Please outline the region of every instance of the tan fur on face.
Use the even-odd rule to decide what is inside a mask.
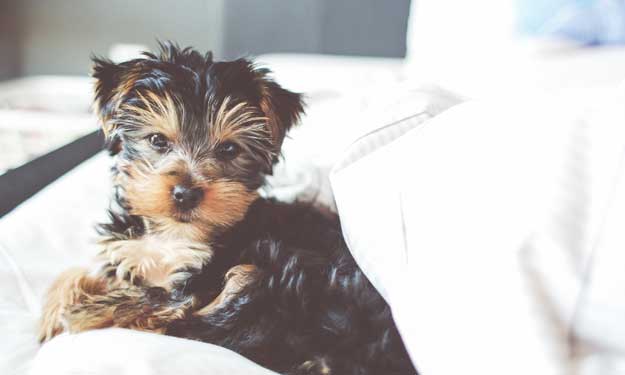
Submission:
[[[124,168],[129,176],[120,175],[120,179],[126,179],[123,184],[125,191],[125,197],[131,205],[131,213],[136,215],[145,216],[150,218],[161,217],[171,217],[175,210],[174,203],[172,199],[172,192],[174,188],[179,182],[180,178],[176,175],[162,174],[157,171],[148,163],[138,161]]]
[[[250,205],[258,196],[257,192],[248,190],[242,183],[225,179],[212,180],[207,178],[193,180],[192,186],[200,188],[204,191],[204,195],[198,207],[188,212],[178,212],[173,202],[171,194],[175,186],[181,183],[181,176],[188,176],[188,171],[168,172],[159,172],[146,164],[138,162],[126,168],[131,177],[119,177],[129,179],[124,184],[126,198],[130,204],[132,214],[146,217],[156,224],[155,230],[167,228],[169,232],[182,231],[193,239],[202,240],[198,236],[204,235],[205,240],[210,237],[215,227],[229,227],[243,219]]]
[[[137,127],[147,135],[150,133],[161,133],[171,140],[177,139],[180,131],[180,122],[183,121],[184,113],[179,113],[183,107],[177,104],[174,98],[170,95],[160,96],[152,92],[148,92],[144,94],[139,93],[137,94],[143,103],[143,107],[125,105],[121,109],[131,121],[138,125]]]
[[[197,210],[197,214],[198,220],[222,227],[228,227],[242,220],[252,202],[258,198],[258,193],[254,191],[250,191],[241,183],[222,179],[207,183],[204,186],[205,196]]]
[[[46,341],[57,335],[63,331],[66,324],[64,320],[64,315],[69,307],[77,303],[86,296],[105,293],[106,289],[106,281],[100,278],[89,276],[88,270],[80,268],[75,268],[66,271],[58,277],[49,290],[44,307],[42,317],[40,321],[38,338],[41,342]]]
[[[254,108],[243,102],[231,106],[231,101],[230,97],[226,97],[222,102],[215,114],[210,111],[208,120],[210,128],[209,138],[212,144],[218,144],[227,140],[231,140],[242,134],[248,137],[252,137],[265,138],[270,136],[269,132],[265,125],[267,118],[263,116],[259,116]]]

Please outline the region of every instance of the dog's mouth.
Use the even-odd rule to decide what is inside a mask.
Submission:
[[[195,217],[194,212],[193,214],[193,209],[181,210],[182,209],[177,209],[173,212],[172,217],[177,221],[183,223],[189,223],[193,221]]]

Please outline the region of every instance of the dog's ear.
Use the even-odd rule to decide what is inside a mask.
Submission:
[[[129,69],[131,62],[116,64],[107,59],[92,57],[93,64],[92,69],[92,76],[95,80],[94,110],[100,121],[105,138],[105,146],[112,155],[120,151],[121,147],[121,140],[120,136],[115,130],[115,126],[111,120],[113,114],[117,108],[122,95],[120,86],[124,78],[125,72]]]
[[[95,80],[95,91],[94,104],[96,113],[104,126],[106,122],[111,116],[116,106],[115,99],[122,77],[123,68],[107,59],[92,57],[93,64],[92,69],[92,76]]]
[[[291,127],[298,123],[301,116],[304,112],[304,102],[301,94],[292,92],[283,88],[269,77],[270,71],[267,69],[261,68],[256,70],[257,78],[260,85],[260,97],[259,104],[261,109],[268,120],[268,124],[276,152],[280,151],[282,144],[287,133]]]

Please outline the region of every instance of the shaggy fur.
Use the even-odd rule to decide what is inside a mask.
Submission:
[[[243,59],[229,62],[214,62],[212,56],[166,44],[159,55],[146,53],[144,57],[119,64],[95,58],[96,106],[106,136],[107,146],[116,161],[113,173],[115,192],[109,222],[100,226],[102,250],[96,268],[73,270],[61,276],[49,293],[40,330],[42,342],[65,330],[75,332],[113,326],[163,333],[225,346],[277,372],[292,374],[416,374],[393,322],[390,309],[357,266],[342,237],[337,216],[326,209],[306,203],[287,204],[261,198],[256,194],[277,160],[284,137],[303,111],[301,96],[281,88],[269,76],[269,71]]]

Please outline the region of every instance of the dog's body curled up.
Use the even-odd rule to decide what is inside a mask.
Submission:
[[[110,152],[116,156],[113,176],[115,191],[109,222],[100,226],[103,250],[94,269],[74,269],[62,274],[51,288],[42,317],[40,340],[45,341],[65,330],[72,332],[114,326],[157,332],[204,341],[230,348],[275,371],[291,374],[416,374],[393,322],[389,307],[355,264],[342,237],[337,216],[328,210],[305,203],[286,204],[259,197],[257,193],[278,158],[282,142],[289,128],[296,123],[304,109],[300,95],[285,90],[268,77],[269,72],[244,59],[228,62],[213,62],[212,56],[166,44],[160,53],[118,64],[95,58],[96,105]]]

